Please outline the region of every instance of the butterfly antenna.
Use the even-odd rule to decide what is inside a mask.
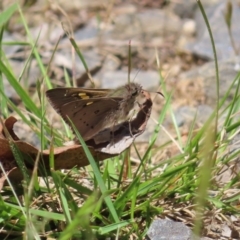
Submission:
[[[155,93],[161,95],[164,99],[165,97],[163,93],[159,91],[160,86],[159,85],[158,90],[157,92],[149,91],[147,92],[151,93]],[[154,100],[156,97],[156,95],[153,100],[154,102]]]
[[[128,51],[129,49],[128,54],[128,85],[130,82],[130,75],[132,66],[131,57],[131,39],[129,42],[129,47]]]
[[[140,67],[137,71],[134,77],[133,82],[135,80],[138,74],[142,69],[144,67]]]
[[[160,95],[164,98],[165,98],[164,94],[163,93],[159,91],[160,86],[158,87],[158,91],[154,93],[156,93]],[[156,97],[155,95],[154,100]]]

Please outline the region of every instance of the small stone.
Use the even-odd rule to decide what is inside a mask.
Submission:
[[[196,31],[196,22],[194,20],[188,19],[190,20],[185,21],[183,25],[183,33],[187,36],[191,36],[195,35]]]
[[[175,222],[170,220],[164,219],[165,220],[159,219],[155,220],[154,220],[149,229],[147,234],[150,240],[186,240],[195,239],[192,234],[191,229],[180,222]]]

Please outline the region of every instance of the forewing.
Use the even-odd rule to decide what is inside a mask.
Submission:
[[[68,120],[70,119],[85,140],[89,140],[96,134],[103,129],[104,129],[109,122],[108,119],[114,112],[118,111],[120,102],[123,98],[102,98],[84,99],[72,101],[62,105],[57,108],[55,107],[57,111],[71,127],[71,122]],[[54,105],[53,100],[51,105]]]
[[[70,102],[83,99],[98,98],[104,97],[108,94],[109,90],[110,89],[95,89],[77,88],[57,88],[46,91],[46,95],[49,101],[53,107],[57,110],[63,105]]]

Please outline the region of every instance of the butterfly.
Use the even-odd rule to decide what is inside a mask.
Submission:
[[[46,95],[51,105],[62,117],[67,124],[71,126],[73,123],[85,141],[91,139],[101,131],[108,127],[114,126],[114,125],[131,117],[131,113],[134,109],[135,105],[141,105],[142,99],[145,99],[145,92],[140,84],[132,82],[119,87],[115,89],[99,89],[77,88],[57,88],[46,91]]]

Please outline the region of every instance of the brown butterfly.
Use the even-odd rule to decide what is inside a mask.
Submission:
[[[92,138],[101,131],[106,128],[114,125],[131,117],[130,113],[134,108],[136,104],[141,105],[142,99],[145,99],[145,92],[139,84],[135,83],[130,83],[115,89],[98,89],[76,88],[57,88],[49,90],[46,93],[47,98],[53,107],[71,127],[70,119],[80,133],[84,140],[86,141]]]

